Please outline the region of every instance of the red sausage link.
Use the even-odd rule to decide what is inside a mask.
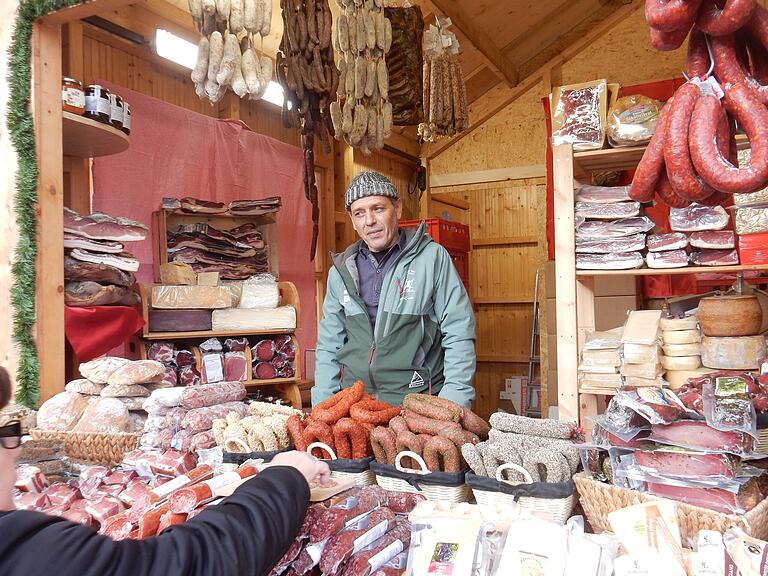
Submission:
[[[341,451],[338,441],[340,440],[345,443],[345,450],[351,446],[350,455],[343,457],[356,459],[365,458],[368,454],[367,448],[368,442],[368,433],[364,427],[359,423],[350,418],[342,418],[334,427],[333,431],[334,435],[334,439],[337,443],[337,450]]]
[[[293,415],[287,419],[286,427],[293,441],[295,449],[301,451],[306,451],[307,445],[303,439],[304,426],[299,416],[297,415]]]
[[[691,201],[679,196],[674,190],[670,183],[665,170],[660,179],[656,190],[659,200],[664,204],[672,208],[683,208],[690,205]]]
[[[677,195],[692,201],[700,201],[711,195],[715,191],[703,181],[694,169],[689,150],[689,126],[694,108],[701,95],[699,88],[691,82],[680,87],[676,93],[674,102],[670,111],[664,146],[664,157],[669,180]]]
[[[758,99],[764,104],[768,103],[768,87],[759,85],[747,72],[741,64],[736,53],[736,42],[732,35],[718,37],[712,37],[711,42],[713,54],[715,61],[715,74],[721,85],[729,84],[743,84],[753,91]]]
[[[754,80],[761,85],[768,84],[768,51],[763,45],[755,36],[751,31],[745,31],[744,38],[750,56],[751,66],[751,75]]]
[[[305,445],[308,446],[314,442],[322,442],[334,449],[334,444],[333,431],[329,425],[321,421],[310,418],[307,423],[302,435]],[[322,458],[322,450],[315,448],[312,454],[319,458]]]
[[[354,385],[335,394],[330,398],[319,404],[312,410],[312,417],[328,424],[333,424],[343,417],[348,416],[350,407],[362,399],[364,392],[364,385],[362,381],[357,381]]]
[[[645,5],[645,16],[647,24],[654,29],[667,32],[684,28],[688,31],[693,23],[697,13],[701,4],[701,0],[646,0]]]
[[[714,0],[703,0],[696,21],[697,27],[711,36],[720,36],[734,33],[745,25],[750,18],[757,4],[756,0],[727,0],[723,8],[719,8]]]
[[[457,447],[450,439],[439,436],[435,436],[427,442],[424,447],[424,459],[430,471],[435,472],[439,471],[450,472],[458,472],[461,468],[461,459]]]
[[[718,148],[713,128],[721,117],[720,102],[713,96],[703,97],[697,104],[691,128],[692,157],[697,168],[705,179],[718,190],[729,193],[751,192],[765,186],[768,181],[768,111],[758,100],[755,94],[743,85],[726,86],[724,104],[728,111],[744,130],[752,147],[752,157],[748,167],[742,168],[733,165]]]
[[[673,51],[679,49],[687,37],[690,28],[684,28],[667,32],[658,30],[650,27],[650,43],[656,50],[663,51]]]
[[[698,77],[703,77],[708,71],[711,63],[706,43],[705,36],[699,29],[693,28],[690,34],[687,55],[687,73],[689,78]]]
[[[371,433],[371,443],[375,458],[379,463],[394,465],[394,459],[396,455],[396,444],[395,434],[393,430],[389,428],[378,426]]]
[[[727,155],[728,159],[732,165],[738,166],[738,150],[736,140],[736,122],[726,114],[724,107],[721,106],[720,119],[716,136],[719,150],[721,154]],[[701,202],[702,205],[713,206],[722,205],[731,198],[730,194],[717,190],[713,194]]]
[[[394,432],[395,434],[399,433],[403,431],[409,431],[408,426],[405,420],[402,416],[399,416],[394,418],[390,421],[389,426]]]
[[[664,160],[664,142],[666,137],[668,116],[674,99],[670,100],[660,111],[655,131],[636,169],[629,191],[629,196],[634,200],[640,202],[650,202],[653,198],[665,167]]]
[[[384,425],[388,424],[390,420],[400,414],[400,408],[392,406],[386,403],[373,399],[361,401],[351,406],[350,411],[350,416],[357,421],[377,425]]]
[[[421,455],[425,444],[425,440],[419,436],[411,432],[405,431],[397,434],[396,439],[396,454],[406,450],[414,452]],[[401,466],[413,469],[420,469],[420,466],[409,457],[401,459]]]
[[[465,430],[473,433],[482,438],[487,438],[491,428],[490,425],[476,414],[470,410],[465,408],[461,422]]]
[[[337,458],[342,459],[348,459],[352,458],[351,440],[347,432],[346,427],[341,424],[349,418],[341,418],[332,428],[333,432],[334,444]]]

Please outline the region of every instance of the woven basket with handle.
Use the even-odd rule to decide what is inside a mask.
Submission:
[[[114,466],[123,460],[124,454],[138,448],[142,433],[105,434],[42,430],[38,429],[33,429],[29,431],[34,440],[56,440],[64,443],[64,452],[68,457],[86,462],[108,466]]]
[[[349,479],[354,480],[356,486],[361,486],[376,485],[376,479],[374,473],[369,469],[362,472],[348,472],[332,470],[331,477],[341,479]],[[338,460],[337,456],[332,448],[326,444],[321,442],[316,442],[311,444],[307,448],[307,453],[311,454],[313,449],[317,448],[327,453],[333,461]]]
[[[753,537],[764,540],[768,539],[768,498],[743,515],[729,515],[679,502],[675,502],[681,535],[684,543],[695,541],[700,530],[712,530],[724,533],[731,525],[738,525]],[[574,478],[584,511],[594,531],[611,531],[608,514],[619,509],[650,501],[662,499],[656,496],[599,482],[588,477],[583,473],[579,473]]]
[[[469,502],[471,495],[471,491],[468,485],[463,482],[459,485],[451,486],[419,482],[419,478],[431,473],[421,455],[410,451],[404,451],[397,454],[394,467],[397,471],[408,475],[410,482],[405,479],[386,476],[379,474],[375,475],[377,483],[386,490],[400,492],[421,493],[429,500],[441,501],[450,503]],[[405,457],[410,457],[420,466],[419,470],[402,467],[401,460]]]

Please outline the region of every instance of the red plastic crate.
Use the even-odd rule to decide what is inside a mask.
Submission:
[[[452,252],[469,252],[471,249],[470,230],[468,225],[454,222],[438,218],[430,218],[425,221],[427,226],[427,231],[432,238],[448,250]],[[400,221],[400,227],[405,228],[416,227],[420,225],[421,220]]]

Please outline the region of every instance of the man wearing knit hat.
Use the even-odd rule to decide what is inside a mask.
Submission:
[[[363,172],[352,180],[345,194],[345,206],[360,239],[341,254],[332,255],[334,265],[330,271],[317,342],[315,379],[311,402],[316,405],[340,390],[362,379],[368,393],[393,405],[399,405],[407,393],[434,394],[468,407],[476,394],[472,385],[475,368],[475,321],[468,295],[447,251],[429,237],[424,222],[416,229],[399,230],[402,205],[394,185],[384,176],[375,172]]]

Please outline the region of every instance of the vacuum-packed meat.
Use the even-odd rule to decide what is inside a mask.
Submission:
[[[743,432],[721,431],[709,426],[703,421],[684,420],[664,425],[653,425],[650,439],[661,443],[695,449],[720,451],[738,454],[751,453],[754,447],[754,439],[749,435]]]
[[[688,246],[688,236],[679,232],[674,233],[669,233],[649,235],[646,242],[648,250],[652,252],[683,249]]]
[[[585,221],[576,227],[576,239],[607,239],[620,238],[650,231],[656,224],[646,216],[639,216],[613,221]]]
[[[688,255],[684,250],[681,249],[677,250],[673,250],[654,252],[649,252],[646,257],[646,261],[649,268],[678,268],[687,266],[689,261]]]
[[[733,231],[724,230],[726,231],[706,231],[692,232],[690,235],[690,243],[692,247],[696,248],[726,250],[735,248],[735,235]]]
[[[607,204],[585,202],[577,202],[575,206],[575,214],[591,219],[606,220],[635,217],[640,213],[640,203],[632,201]]]
[[[642,267],[644,261],[642,255],[638,252],[630,252],[624,253],[623,252],[608,254],[576,254],[576,269],[583,269],[606,270],[630,269]]]
[[[673,231],[685,232],[689,232],[713,230],[721,230],[727,226],[729,222],[729,215],[722,206],[705,206],[697,204],[693,204],[685,208],[670,208],[669,223]]]
[[[697,252],[693,252],[690,257],[692,264],[700,266],[722,266],[735,265],[739,264],[738,252],[735,250],[704,250]]]

